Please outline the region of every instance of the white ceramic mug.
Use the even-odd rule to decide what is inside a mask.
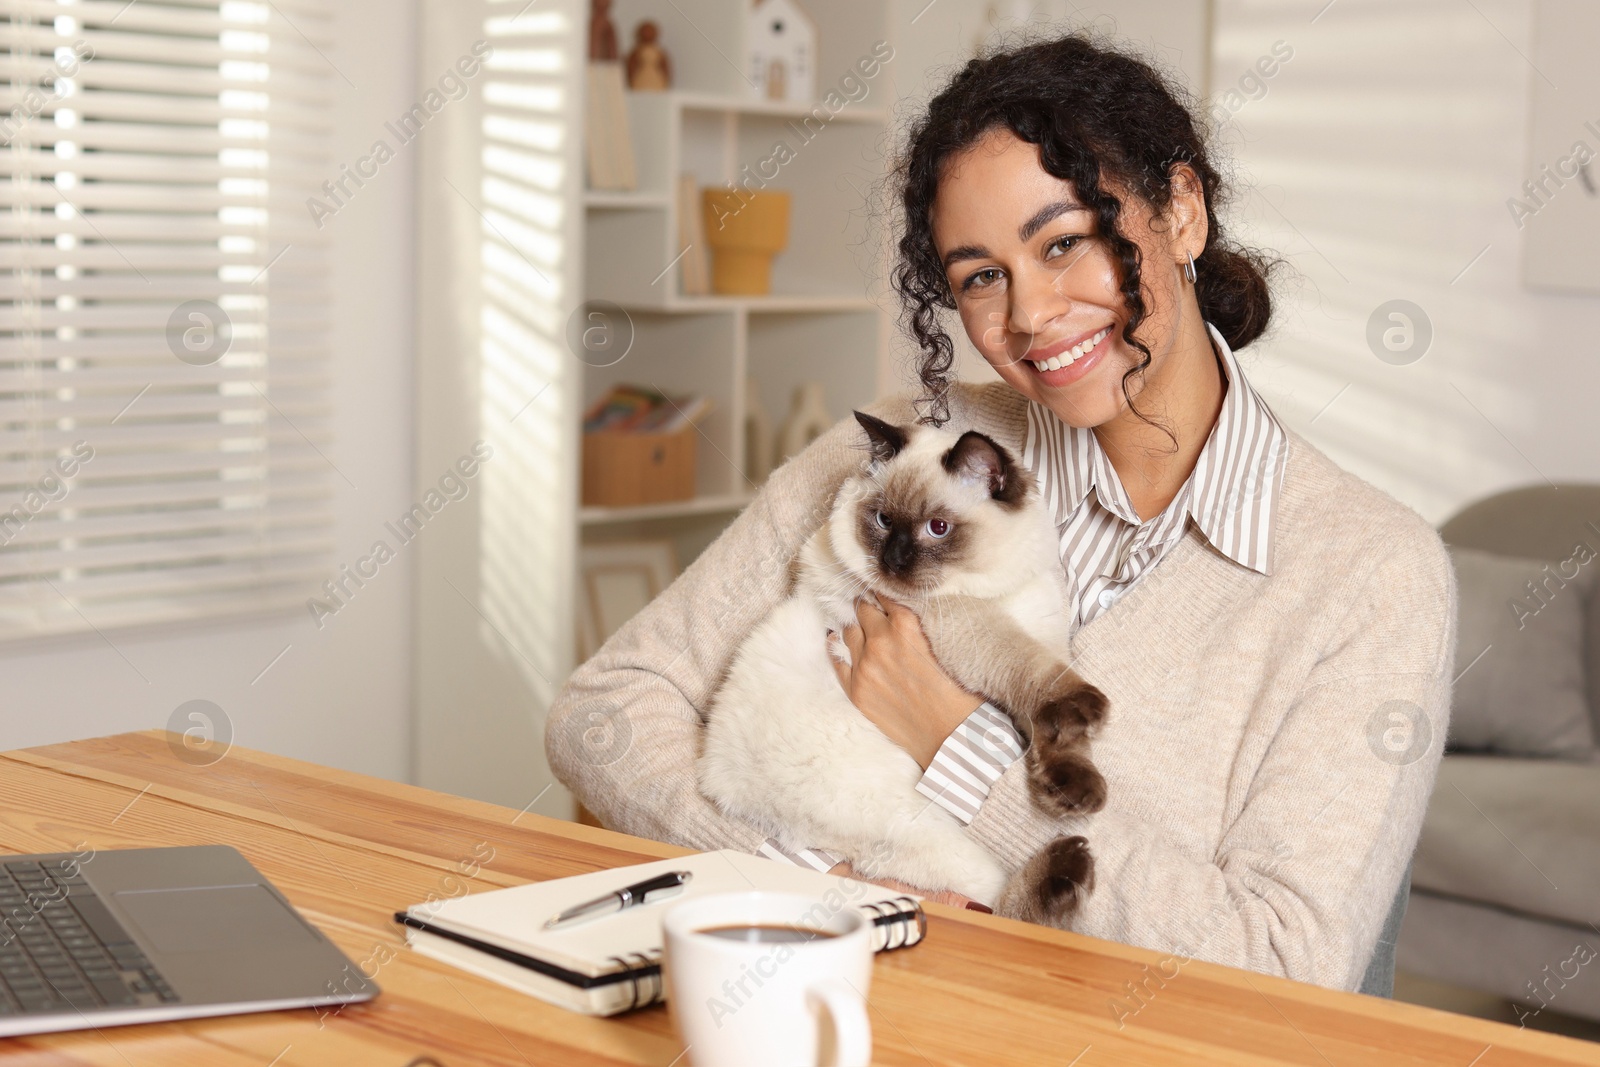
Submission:
[[[754,891],[711,895],[678,903],[664,914],[665,951],[664,968],[668,1007],[693,1067],[867,1067],[871,1058],[871,1034],[866,1005],[873,953],[868,919],[851,904],[836,909],[818,899],[792,894]],[[706,932],[710,930],[759,927],[800,927],[823,935],[793,942],[745,941]]]

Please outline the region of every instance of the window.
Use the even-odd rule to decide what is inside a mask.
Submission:
[[[326,270],[321,242],[306,200],[333,174],[326,147],[335,71],[326,56],[330,15],[300,0],[139,0],[127,4],[31,0],[8,5],[0,43],[9,88],[0,106],[0,316],[0,638],[299,606],[325,572],[331,549],[331,492],[342,476],[329,462]]]

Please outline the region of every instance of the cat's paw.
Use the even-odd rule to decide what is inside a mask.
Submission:
[[[1034,714],[1035,735],[1042,738],[1046,744],[1070,743],[1095,734],[1106,719],[1110,703],[1102,691],[1069,671],[1062,678],[1062,685],[1044,701]]]
[[[1002,894],[996,912],[1005,916],[1045,925],[1060,926],[1077,911],[1094,890],[1094,860],[1086,838],[1079,836],[1057,838],[1034,855],[1011,880]]]
[[[1041,850],[1037,883],[1034,887],[1035,898],[1041,910],[1053,925],[1073,914],[1092,892],[1094,883],[1094,859],[1086,838],[1075,836],[1058,838]]]
[[[1047,814],[1059,817],[1090,814],[1101,810],[1106,802],[1107,785],[1103,776],[1091,761],[1086,743],[1054,744],[1041,740],[1036,733],[1035,741],[1026,754],[1029,790],[1037,807]]]

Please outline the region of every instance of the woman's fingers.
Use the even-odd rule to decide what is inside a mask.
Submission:
[[[851,624],[844,627],[840,632],[841,638],[850,653],[852,666],[860,663],[865,640],[862,629],[857,625]]]
[[[881,610],[891,620],[899,619],[908,616],[914,617],[914,614],[908,606],[887,597],[880,599]]]
[[[927,643],[918,616],[908,606],[892,600],[884,600],[885,619],[889,626],[898,630],[906,635],[918,645],[925,647]]]
[[[850,667],[829,655],[829,661],[842,688],[847,695],[850,690]]]
[[[858,598],[855,605],[858,623],[862,630],[866,631],[870,634],[875,634],[881,629],[888,628],[888,617],[875,601],[863,598]]]

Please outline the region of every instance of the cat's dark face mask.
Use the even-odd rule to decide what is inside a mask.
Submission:
[[[857,410],[856,417],[867,434],[872,460],[873,490],[861,496],[856,519],[857,539],[876,564],[875,571],[890,593],[913,597],[934,592],[948,573],[968,562],[981,509],[995,506],[1012,513],[1024,506],[1032,476],[1015,462],[1007,450],[982,433],[968,430],[942,451],[934,453],[924,435],[933,433],[948,439],[948,435],[917,426],[894,426]]]

